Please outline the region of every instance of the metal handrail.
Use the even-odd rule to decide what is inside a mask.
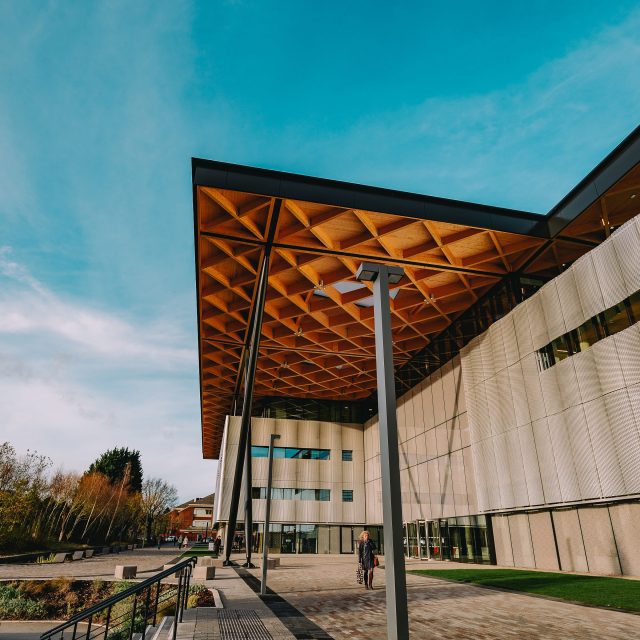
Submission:
[[[142,639],[144,640],[146,633],[147,619],[152,618],[155,624],[159,601],[164,603],[168,598],[160,599],[160,583],[164,579],[179,573],[176,595],[176,603],[173,632],[173,638],[176,638],[177,622],[182,622],[183,612],[187,605],[189,586],[192,570],[197,562],[197,557],[191,557],[175,564],[170,569],[166,569],[151,577],[76,614],[65,622],[47,631],[40,636],[40,640],[51,640],[58,635],[62,639],[66,630],[73,629],[71,640],[83,638],[90,640],[93,620],[93,616],[107,609],[106,622],[102,637],[106,640],[110,625],[112,607],[118,603],[133,597],[133,602],[129,639],[134,633],[133,625],[135,618],[138,601],[138,595],[146,591],[146,597],[141,605],[144,605],[144,626],[142,632]],[[86,621],[88,625],[87,631],[78,633],[78,624]],[[152,588],[157,585],[153,608],[150,607]]]

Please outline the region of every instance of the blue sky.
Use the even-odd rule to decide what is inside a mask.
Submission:
[[[141,448],[146,474],[166,476],[185,498],[211,491],[216,465],[200,459],[190,166],[192,155],[543,212],[549,209],[637,125],[640,102],[640,11],[637,2],[459,2],[452,9],[443,3],[323,2],[0,2],[0,439],[9,439],[21,449],[36,447],[67,468],[83,469],[101,450],[116,444]]]

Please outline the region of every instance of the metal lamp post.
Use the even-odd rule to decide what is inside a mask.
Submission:
[[[280,439],[280,434],[271,434],[268,455],[268,475],[267,488],[266,505],[263,540],[262,566],[261,587],[261,595],[266,595],[267,571],[268,549],[268,545],[270,521],[270,514],[271,500],[273,468],[274,444],[275,440]]]
[[[395,386],[389,293],[389,284],[397,284],[405,274],[400,267],[365,262],[361,264],[356,274],[356,280],[373,282],[374,316],[379,424],[385,552],[386,600],[387,606],[387,637],[391,640],[409,640],[406,580],[403,541],[401,535],[403,524],[399,464]]]

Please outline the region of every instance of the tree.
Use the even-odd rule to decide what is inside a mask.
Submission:
[[[144,481],[142,486],[141,505],[141,510],[145,525],[146,538],[148,541],[151,537],[152,526],[154,521],[167,512],[177,501],[177,489],[163,480],[158,478],[152,478]]]
[[[109,450],[104,453],[93,463],[89,467],[89,473],[98,472],[106,476],[112,484],[120,484],[128,473],[128,488],[130,492],[140,492],[142,489],[142,468],[139,451],[126,448],[115,448]]]

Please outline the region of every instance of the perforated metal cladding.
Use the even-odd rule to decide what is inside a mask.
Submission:
[[[505,350],[505,354],[507,366],[513,365],[520,359],[513,316],[512,314],[508,314],[501,320],[502,324],[502,333]]]
[[[519,357],[523,358],[533,352],[533,345],[531,331],[529,324],[529,319],[527,311],[528,308],[525,301],[525,303],[518,305],[511,314],[513,317],[517,343],[518,347]]]
[[[525,477],[528,495],[528,504],[532,506],[543,504],[545,501],[536,446],[533,434],[532,424],[528,424],[518,429]]]
[[[640,252],[640,225],[637,218],[629,221],[615,232],[612,239],[618,257],[618,261],[622,276],[625,283],[625,297],[631,295],[636,291],[640,290],[640,261],[636,257]]]
[[[521,363],[528,405],[532,420],[537,420],[547,415],[543,396],[536,355],[532,353],[522,358]]]
[[[506,356],[503,337],[503,324],[502,320],[499,320],[493,324],[488,331],[491,339],[491,350],[493,358],[493,372],[501,372],[506,366]]]
[[[547,419],[546,418],[533,422],[533,431],[538,458],[545,502],[549,504],[554,503],[561,502],[562,500],[551,439]]]
[[[627,494],[640,493],[640,439],[636,428],[635,419],[626,389],[609,394],[605,398],[605,404],[618,456],[620,466]]]
[[[573,358],[567,358],[559,363],[555,368],[557,369],[556,375],[559,385],[563,409],[577,405],[582,402],[576,374],[574,366]]]
[[[566,410],[564,414],[566,426],[570,441],[574,464],[580,490],[580,495],[583,500],[602,496],[601,489],[585,415],[583,406],[576,406]]]
[[[526,481],[523,458],[521,450],[518,429],[512,429],[506,433],[509,469],[513,498],[514,506],[519,507],[529,506],[529,499]]]
[[[591,252],[598,279],[603,296],[604,308],[608,308],[627,297],[625,282],[618,261],[618,257],[613,242],[605,242]]]
[[[483,370],[483,380],[486,380],[496,374],[492,349],[493,348],[490,331],[487,331],[481,335],[478,340],[482,356]]]
[[[602,395],[602,389],[600,385],[600,380],[595,362],[595,353],[590,349],[573,356],[574,365],[582,402],[588,402]]]
[[[515,421],[516,425],[521,426],[528,424],[532,421],[526,394],[524,378],[520,362],[509,367],[508,371],[509,379],[515,414]]]
[[[549,416],[548,421],[550,435],[553,448],[561,494],[563,501],[568,502],[582,499],[581,498],[578,481],[575,468],[571,446],[564,419],[564,413]]]
[[[597,277],[591,253],[587,253],[576,261],[572,267],[574,273],[584,317],[585,319],[593,317],[607,308],[605,304]]]
[[[552,415],[562,411],[562,398],[559,385],[557,367],[553,367],[543,371],[539,375],[543,398],[546,409],[546,415]]]
[[[503,509],[515,507],[513,482],[511,477],[509,465],[509,453],[506,433],[501,433],[488,441],[488,447],[493,443],[496,466],[496,473],[500,495],[500,505]]]
[[[558,295],[565,326],[567,331],[573,330],[582,324],[587,319],[584,317],[573,268],[556,277],[556,282]]]
[[[590,348],[593,352],[601,388],[603,393],[606,394],[623,388],[625,384],[620,362],[615,345],[615,341],[610,338],[597,343]]]
[[[626,490],[619,460],[605,405],[604,398],[600,397],[583,405],[586,418],[603,497],[609,497],[625,495]]]
[[[640,323],[636,324],[615,335],[613,339],[615,343],[619,359],[624,380],[625,386],[629,387],[640,382]]]
[[[546,323],[547,330],[550,340],[554,339],[566,332],[566,328],[559,298],[555,279],[544,285],[538,293],[540,297]]]
[[[547,329],[545,316],[542,306],[542,299],[539,291],[523,303],[526,308],[527,313],[529,317],[529,322],[531,333],[533,350],[537,350],[546,345],[550,340],[549,334]]]

